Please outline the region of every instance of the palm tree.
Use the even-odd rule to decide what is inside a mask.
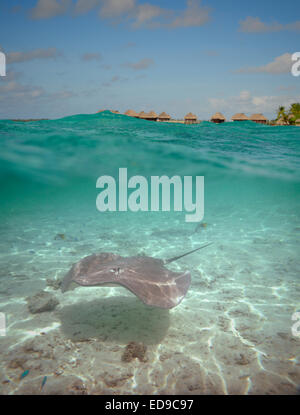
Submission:
[[[277,120],[281,118],[284,118],[285,114],[286,116],[285,112],[285,108],[284,106],[280,106],[277,111]]]
[[[299,118],[300,118],[300,103],[294,103],[290,106],[289,113],[289,114],[293,116],[294,121]]]
[[[289,122],[288,115],[285,111],[285,107],[284,106],[280,106],[277,111],[277,116],[276,121],[280,119],[284,121],[287,125]]]

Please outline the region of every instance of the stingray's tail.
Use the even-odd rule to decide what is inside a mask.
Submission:
[[[168,264],[177,260],[183,257],[193,253],[212,244],[212,242],[208,243],[197,248],[193,250],[183,254],[169,259],[164,261],[165,264]]]

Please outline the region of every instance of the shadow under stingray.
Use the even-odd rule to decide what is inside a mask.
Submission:
[[[63,307],[58,313],[61,323],[61,329],[65,336],[74,341],[82,341],[95,338],[105,342],[116,342],[119,344],[127,344],[131,341],[142,342],[147,345],[153,345],[161,343],[167,332],[170,325],[170,319],[169,310],[150,307],[145,305],[135,298],[120,296],[106,298],[67,306]]]

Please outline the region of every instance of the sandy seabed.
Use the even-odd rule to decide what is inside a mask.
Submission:
[[[233,213],[228,227],[228,216],[220,214],[207,218],[207,228],[194,232],[195,225],[183,223],[182,219],[164,220],[159,223],[145,217],[128,219],[125,230],[123,219],[106,218],[99,224],[99,219],[74,216],[24,215],[1,224],[0,257],[0,311],[6,315],[6,336],[0,337],[0,390],[3,394],[299,394],[300,376],[300,338],[292,335],[292,316],[300,307],[299,257],[295,247],[299,231],[295,218],[285,210],[275,209],[266,216],[257,211],[250,221],[244,212]],[[178,307],[168,310],[147,307],[132,294],[123,288],[89,288],[79,287],[63,294],[47,283],[47,279],[61,279],[73,263],[94,252],[113,252],[124,255],[146,254],[161,258],[167,258],[194,248],[207,241],[214,241],[213,245],[169,266],[174,270],[191,270],[192,283],[188,294]],[[31,314],[26,299],[43,289],[54,295],[60,303],[53,311]],[[143,343],[146,347],[145,358],[125,361],[122,357],[129,342]],[[56,238],[57,233],[64,233],[64,239]],[[42,388],[42,382],[46,375],[48,379]],[[22,374],[28,370],[28,374],[22,378]]]

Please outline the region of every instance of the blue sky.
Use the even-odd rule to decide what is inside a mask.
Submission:
[[[235,0],[160,0],[0,0],[0,50],[5,53],[7,62],[7,77],[0,77],[0,118],[60,117],[80,113],[92,113],[105,108],[117,109],[123,112],[129,108],[139,111],[165,111],[174,117],[182,117],[191,110],[201,119],[207,119],[217,111],[222,111],[227,118],[238,112],[254,113],[261,112],[273,119],[278,106],[300,101],[300,77],[291,76],[291,54],[300,50],[300,2],[295,0],[269,0],[248,2]]]

